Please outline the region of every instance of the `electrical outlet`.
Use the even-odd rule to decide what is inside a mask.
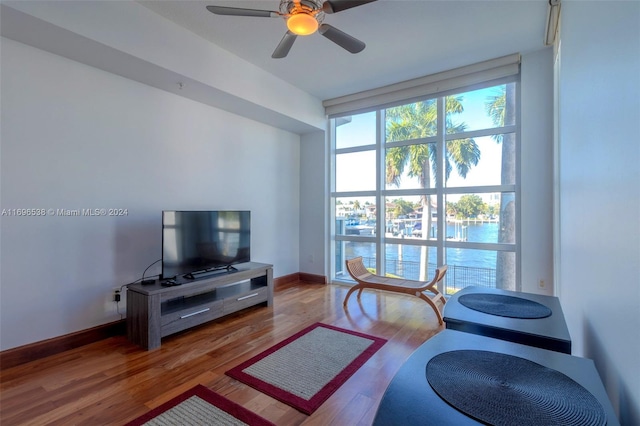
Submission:
[[[121,298],[121,294],[119,288],[118,290],[114,290],[114,302],[120,302]]]
[[[545,288],[545,281],[542,279],[540,279],[539,282],[539,288]]]

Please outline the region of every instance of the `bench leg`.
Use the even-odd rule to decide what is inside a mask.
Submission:
[[[428,288],[427,290],[431,292],[436,296],[440,296],[440,298],[438,298],[442,301],[443,307],[446,303],[446,299],[442,293],[438,290],[434,288]]]
[[[441,313],[437,306],[429,297],[422,293],[420,293],[416,295],[429,304],[433,309],[438,319],[439,325],[443,325],[443,318]]]

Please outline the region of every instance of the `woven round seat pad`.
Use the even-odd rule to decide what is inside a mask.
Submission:
[[[463,295],[458,298],[459,303],[471,309],[493,315],[513,318],[526,319],[535,319],[544,318],[549,316],[553,313],[550,308],[537,302],[518,297],[504,295],[484,293],[476,293],[472,294],[467,294]]]
[[[442,353],[432,358],[426,366],[426,377],[433,390],[447,403],[468,416],[490,425],[517,425],[521,426],[560,425],[606,425],[606,415],[600,402],[586,389],[564,374],[526,359],[496,352],[473,350],[457,350]]]

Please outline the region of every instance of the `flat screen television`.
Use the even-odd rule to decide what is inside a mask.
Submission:
[[[162,211],[162,278],[167,279],[182,275],[192,278],[197,274],[206,273],[221,269],[231,269],[232,265],[250,261],[250,211]]]

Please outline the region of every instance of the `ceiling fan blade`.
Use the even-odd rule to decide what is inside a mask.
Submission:
[[[272,54],[272,58],[282,58],[286,57],[290,50],[297,37],[298,36],[290,31],[287,31],[282,39]]]
[[[322,24],[318,30],[319,33],[348,51],[355,54],[360,52],[366,47],[365,43],[334,27],[328,24]]]
[[[207,10],[215,14],[222,15],[238,16],[261,17],[279,17],[280,13],[275,11],[248,9],[220,6],[211,6],[206,6]]]
[[[327,0],[323,3],[322,8],[325,13],[337,13],[344,10],[359,6],[376,1],[377,0]]]

